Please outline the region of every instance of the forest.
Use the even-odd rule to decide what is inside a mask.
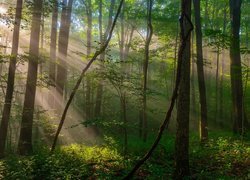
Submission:
[[[243,179],[250,179],[250,23],[250,0],[0,0],[0,179],[14,180],[79,179],[167,179]]]

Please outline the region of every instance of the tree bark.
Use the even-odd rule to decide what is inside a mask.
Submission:
[[[7,86],[3,110],[2,119],[0,127],[0,158],[4,156],[4,152],[5,148],[7,134],[9,123],[11,109],[13,94],[14,89],[15,75],[17,59],[19,39],[20,24],[21,24],[22,11],[23,1],[21,0],[17,0],[16,9],[14,29],[13,34],[12,49],[9,67],[8,74]]]
[[[30,54],[28,65],[28,74],[27,78],[25,95],[24,102],[22,117],[20,134],[18,146],[18,153],[21,155],[26,155],[31,153],[32,151],[32,137],[33,117],[34,107],[36,90],[37,78],[38,65],[39,51],[40,28],[41,22],[42,9],[43,1],[39,0],[34,0],[33,14],[32,19],[31,32],[30,41],[30,45],[29,56]]]
[[[52,16],[51,33],[50,51],[50,57],[49,74],[50,80],[54,83],[56,79],[56,72],[55,74],[56,68],[56,56],[57,38],[57,31],[58,13],[58,0],[54,0]]]
[[[148,0],[147,3],[147,17],[148,15],[147,22],[147,36],[146,40],[145,49],[143,68],[143,89],[142,96],[143,94],[142,100],[143,104],[142,111],[142,121],[143,127],[142,125],[143,131],[143,141],[145,142],[147,139],[147,92],[148,74],[148,67],[149,61],[150,55],[149,57],[150,49],[150,43],[153,35],[152,16],[152,10],[153,2],[150,0]]]
[[[87,3],[86,9],[87,13],[87,25],[88,23],[87,32],[87,58],[90,58],[91,54],[92,38],[92,5],[91,0],[88,0]],[[91,80],[89,76],[87,76],[86,81],[86,108],[85,112],[86,116],[86,120],[90,120],[91,118],[91,112],[93,103],[91,101],[91,90],[92,92],[91,84],[92,86]]]
[[[194,8],[195,21],[196,37],[196,41],[197,61],[197,71],[198,79],[199,91],[200,97],[199,95],[200,107],[200,113],[201,113],[199,121],[200,137],[201,142],[206,141],[208,137],[207,118],[207,108],[206,89],[204,71],[203,52],[202,44],[203,46],[202,40],[202,36],[200,8],[200,0],[193,0]]]
[[[180,179],[190,174],[189,169],[189,128],[190,94],[190,35],[187,39],[186,44],[184,51],[182,67],[181,66],[182,74],[180,84],[179,94],[177,102],[177,128],[176,135],[175,154],[176,152],[175,161],[176,165],[174,174],[176,179]],[[186,15],[184,21],[181,33],[188,34],[190,27],[190,23],[188,19],[191,19],[191,0],[182,0],[182,12]]]
[[[69,34],[71,22],[71,15],[73,0],[69,0],[67,4],[67,0],[64,0],[63,5],[63,7],[61,15],[61,24],[59,33],[58,50],[58,58],[59,62],[57,66],[57,67],[56,88],[59,93],[62,97],[63,95],[63,94],[67,78],[67,65],[66,61],[68,48]]]
[[[241,7],[242,1],[240,0],[229,0],[230,4],[231,29],[231,33],[230,54],[230,68],[231,82],[232,104],[233,105],[232,109],[233,123],[234,121],[233,127],[233,131],[236,133],[240,134],[242,133],[243,115],[243,95],[242,74],[241,60],[240,49],[240,34],[239,36],[241,17]]]
[[[182,72],[183,68],[182,69],[183,65],[185,51],[188,44],[190,49],[190,36],[193,29],[193,25],[190,19],[190,17],[186,13],[185,7],[190,4],[190,10],[191,8],[191,1],[187,0],[182,0],[182,4],[180,20],[181,33],[180,34],[180,45],[178,53],[178,61],[176,77],[176,81],[174,90],[172,96],[169,108],[168,109],[164,120],[160,127],[159,132],[154,142],[151,147],[148,151],[136,164],[133,169],[129,172],[127,176],[125,176],[124,180],[128,180],[132,178],[135,173],[150,157],[158,145],[160,141],[164,131],[168,127],[172,113],[178,94],[179,89],[182,78],[184,72]],[[185,24],[186,23],[187,25],[187,21],[191,27],[189,29],[185,29],[187,28]],[[189,62],[190,64],[190,59]]]

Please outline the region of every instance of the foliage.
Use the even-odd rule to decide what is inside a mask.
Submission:
[[[7,179],[88,179],[121,179],[133,165],[143,153],[151,145],[153,138],[149,139],[147,143],[142,142],[141,140],[131,136],[129,142],[130,152],[129,156],[125,158],[118,153],[117,149],[119,145],[111,138],[106,136],[104,145],[98,146],[88,146],[75,144],[68,146],[64,146],[56,150],[54,154],[50,154],[47,147],[43,147],[38,144],[35,149],[34,155],[27,157],[9,156],[0,162],[0,178],[3,177]],[[190,156],[191,178],[196,179],[236,179],[240,178],[245,179],[249,178],[250,170],[250,149],[247,141],[241,141],[236,137],[230,137],[232,134],[223,132],[224,133],[215,133],[211,134],[211,138],[206,145],[199,145],[196,136],[192,135],[191,140]],[[141,170],[137,172],[137,178],[146,179],[166,178],[171,180],[174,166],[174,137],[167,135],[162,140],[162,142],[148,162],[143,166]]]

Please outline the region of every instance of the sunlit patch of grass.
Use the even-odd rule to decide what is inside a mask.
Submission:
[[[144,143],[139,137],[129,136],[128,153],[125,157],[120,153],[122,144],[109,137],[104,138],[105,142],[103,146],[90,146],[75,144],[60,147],[52,154],[49,153],[49,148],[37,145],[34,151],[34,155],[29,157],[9,156],[0,162],[0,178],[11,179],[88,179],[122,179],[132,168],[139,159],[145,154],[152,144],[155,137],[150,135],[148,140]],[[242,141],[241,139],[224,132],[210,134],[210,139],[205,145],[201,146],[197,138],[197,134],[192,134],[190,140],[190,158],[191,178],[196,179],[250,179],[250,150],[249,141]],[[175,141],[174,136],[165,134],[159,145],[152,155],[136,174],[136,178],[143,179],[172,179],[174,168],[174,160],[175,156],[174,147]]]
[[[124,169],[123,164],[123,159],[116,150],[109,147],[90,147],[83,145],[72,145],[68,146],[65,146],[56,150],[55,153],[51,154],[45,149],[32,156],[28,157],[8,156],[5,160],[1,161],[0,168],[0,174],[7,179],[84,179],[90,177],[108,177],[115,176],[121,173],[121,169]]]

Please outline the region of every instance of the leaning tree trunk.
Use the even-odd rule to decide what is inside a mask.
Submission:
[[[197,71],[199,88],[199,92],[200,96],[199,95],[200,105],[200,111],[201,115],[199,123],[200,133],[200,138],[201,142],[205,141],[208,137],[207,120],[207,107],[206,90],[204,72],[203,52],[202,43],[202,34],[201,25],[200,4],[200,0],[193,0],[194,8],[195,19],[196,39],[197,62]]]
[[[190,94],[190,36],[188,36],[185,47],[184,52],[182,67],[181,68],[182,72],[182,76],[180,82],[179,94],[177,102],[177,125],[176,140],[175,151],[176,155],[175,164],[176,162],[175,176],[177,179],[186,176],[190,175],[189,168],[189,128]],[[182,3],[182,11],[185,15],[181,33],[187,34],[189,31],[191,24],[190,25],[191,13],[191,0],[182,0],[181,5]]]
[[[59,135],[62,129],[69,107],[70,106],[75,95],[85,75],[85,74],[90,67],[100,54],[101,54],[105,51],[109,44],[112,37],[113,33],[115,27],[119,16],[124,2],[124,0],[121,0],[116,14],[115,16],[106,40],[100,50],[95,52],[95,53],[88,63],[82,71],[78,80],[73,89],[71,93],[64,109],[63,112],[58,128],[55,135],[51,149],[51,151],[52,153],[55,149],[58,138]]]
[[[36,89],[37,79],[38,61],[39,57],[39,46],[41,18],[43,1],[39,0],[34,0],[33,14],[31,27],[30,46],[29,54],[30,54],[28,65],[28,73],[26,85],[26,89],[24,101],[23,111],[22,115],[21,128],[18,146],[18,151],[20,155],[26,155],[32,152],[32,134],[33,120],[33,116],[35,100]]]
[[[240,49],[240,35],[239,33],[240,29],[241,11],[241,7],[242,1],[240,0],[230,0],[230,6],[231,28],[231,33],[230,54],[230,68],[231,82],[232,104],[233,105],[232,110],[232,116],[234,124],[233,125],[233,131],[236,133],[240,134],[242,133],[243,115],[243,95],[242,74],[241,60]]]
[[[4,155],[5,146],[6,142],[7,132],[9,124],[10,115],[12,100],[13,96],[14,86],[15,74],[18,50],[19,39],[20,23],[21,23],[22,9],[23,1],[21,0],[17,0],[16,9],[15,20],[13,36],[12,47],[11,57],[10,61],[9,68],[6,93],[5,97],[5,101],[3,109],[2,119],[0,127],[0,157],[3,157]]]

